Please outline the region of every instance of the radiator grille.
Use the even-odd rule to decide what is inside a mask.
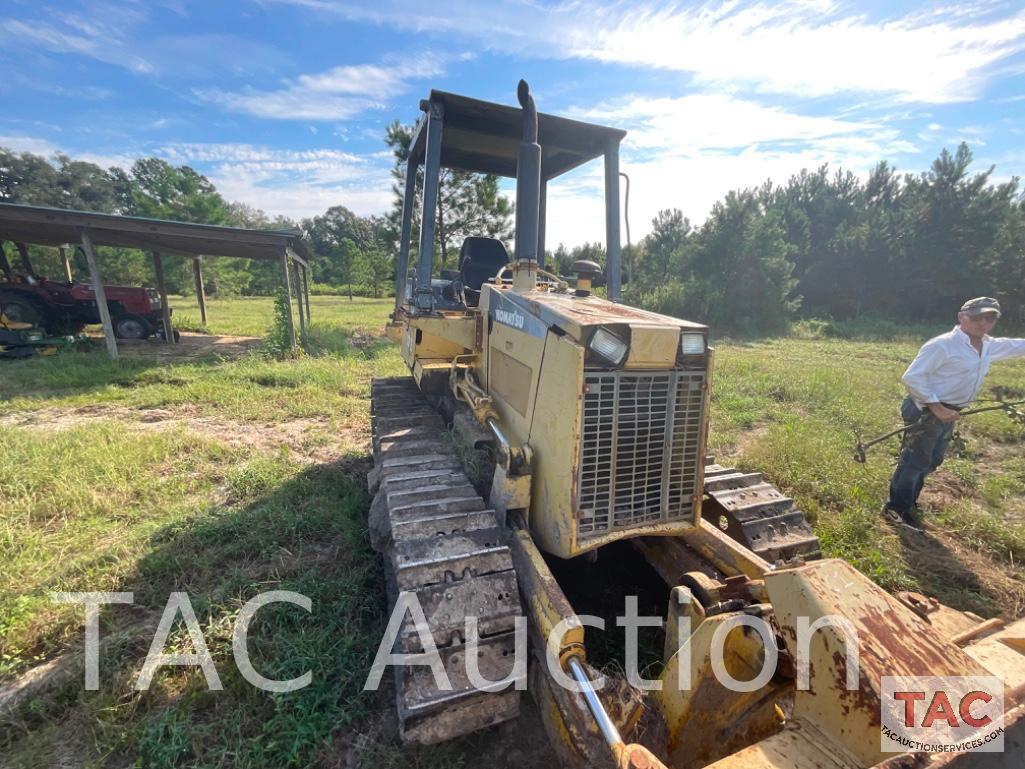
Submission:
[[[698,467],[698,452],[702,421],[704,372],[673,370],[654,372],[586,372],[582,412],[581,453],[578,506],[579,513],[578,532],[582,537],[644,525],[681,519],[691,512]]]

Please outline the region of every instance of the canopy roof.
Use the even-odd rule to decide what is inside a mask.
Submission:
[[[171,254],[243,257],[260,260],[278,260],[286,251],[304,266],[312,259],[312,251],[298,230],[262,230],[190,223],[34,206],[0,203],[0,240],[56,246],[80,242],[82,230],[87,231],[95,245],[118,246]]]
[[[523,132],[523,113],[520,108],[483,101],[432,89],[429,101],[443,108],[441,161],[442,167],[515,177],[517,153]],[[617,146],[625,135],[625,131],[538,112],[538,141],[542,148],[542,179],[551,179],[605,153],[606,149]],[[423,162],[426,146],[426,120],[420,120],[412,143],[410,159],[417,164]]]

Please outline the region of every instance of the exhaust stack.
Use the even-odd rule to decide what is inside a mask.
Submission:
[[[523,140],[519,146],[517,161],[515,256],[513,290],[519,292],[534,290],[538,264],[538,242],[541,172],[541,147],[538,143],[538,123],[535,103],[526,81],[520,79],[517,90],[518,100],[523,110]]]

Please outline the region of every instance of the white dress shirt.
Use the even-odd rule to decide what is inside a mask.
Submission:
[[[926,342],[901,378],[918,408],[924,408],[925,404],[938,402],[962,408],[971,403],[979,393],[991,362],[1003,359],[1025,356],[1025,339],[984,337],[981,354],[972,346],[969,336],[956,325],[951,332],[938,336]]]

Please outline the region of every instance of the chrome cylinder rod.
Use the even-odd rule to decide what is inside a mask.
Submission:
[[[487,421],[487,425],[490,429],[495,437],[497,442],[507,450],[509,449],[511,445],[498,424],[494,419],[490,418]]]
[[[574,678],[580,686],[589,709],[595,719],[599,729],[610,748],[624,744],[616,726],[605,710],[598,697],[578,658],[570,657],[568,661],[568,665]]]

